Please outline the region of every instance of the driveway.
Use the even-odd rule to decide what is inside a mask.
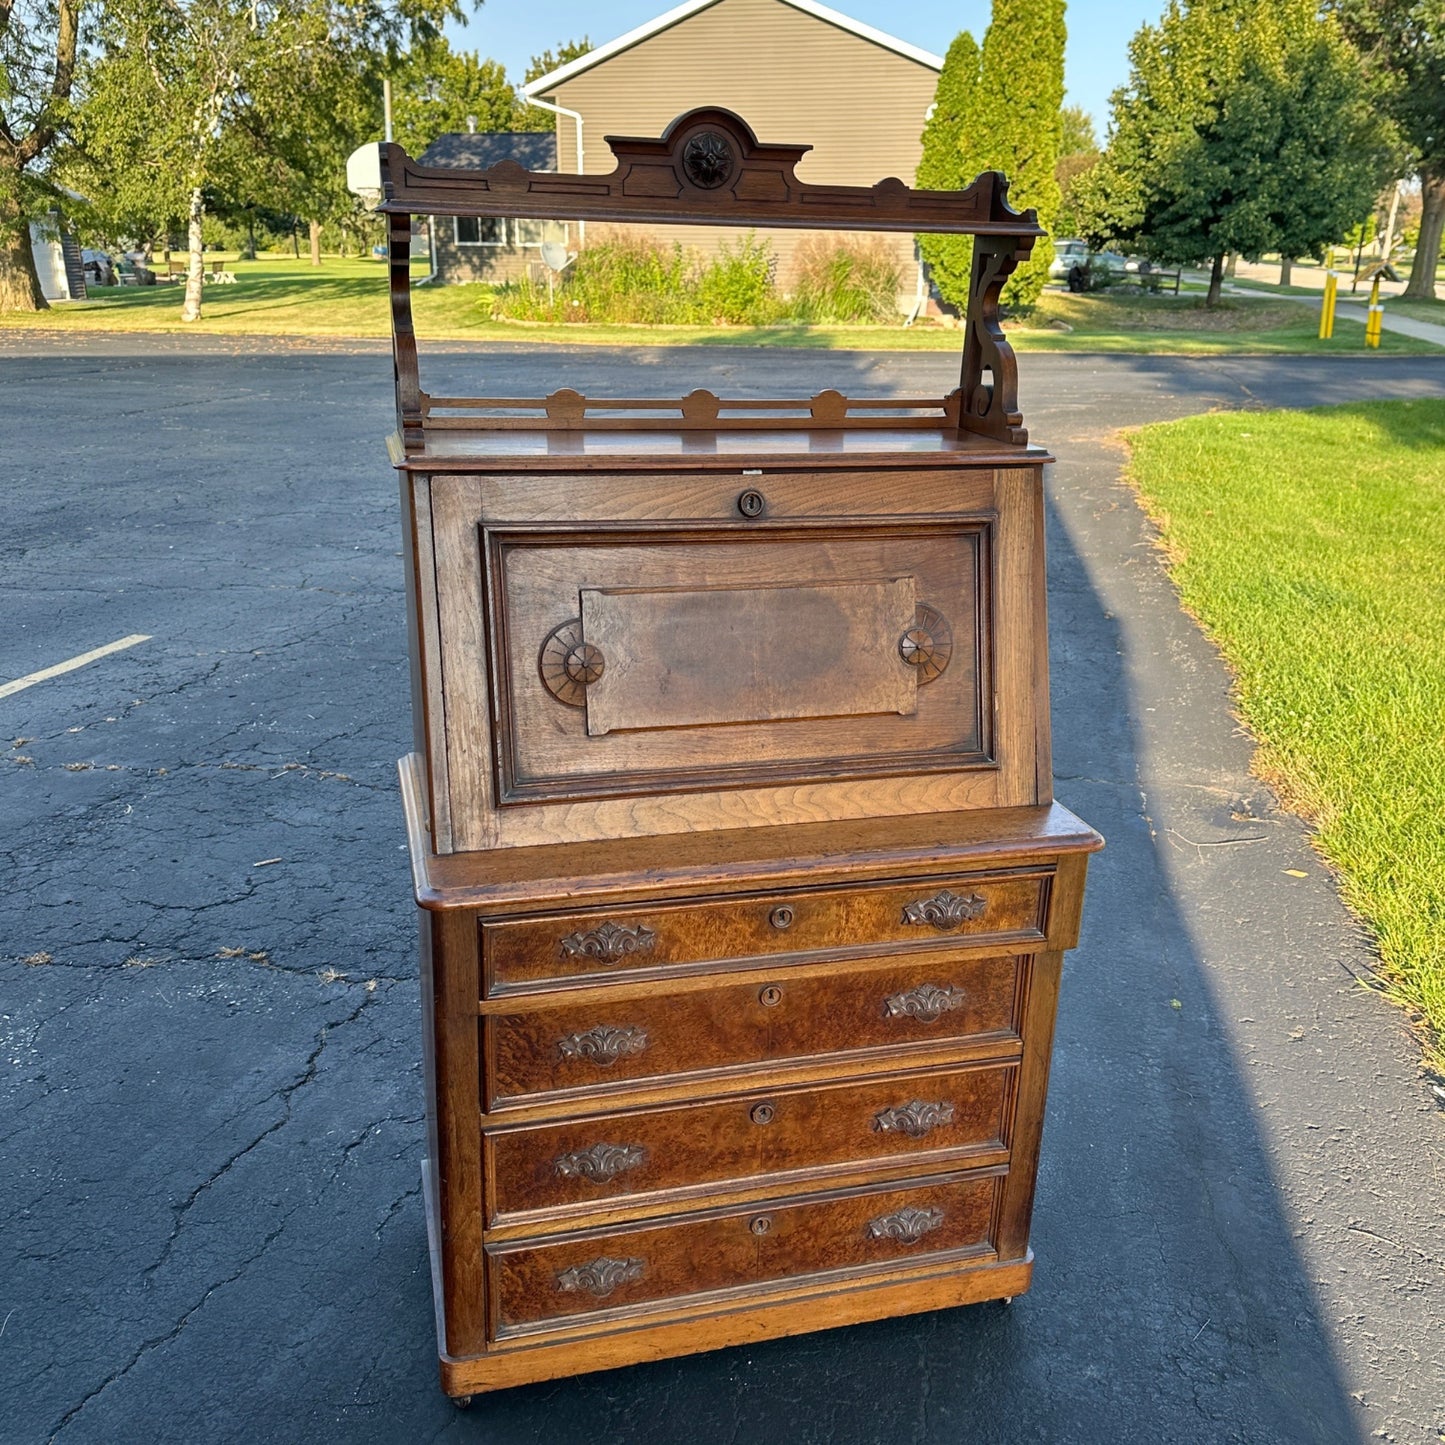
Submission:
[[[1212,408],[1445,395],[1445,359],[1023,357],[1025,418],[1060,458],[1049,483],[1056,792],[1109,840],[1092,869],[1083,940],[1067,967],[1033,1241],[1039,1262],[1030,1296],[511,1391],[458,1413],[438,1394],[418,1174],[423,1138],[413,926],[393,762],[410,744],[395,487],[380,443],[389,426],[390,363],[381,349],[136,337],[0,338],[2,683],[134,633],[151,639],[0,699],[0,794],[6,886],[0,896],[0,1438],[7,1442],[547,1442],[1101,1442],[1433,1442],[1445,1429],[1445,1118],[1401,1015],[1363,986],[1371,953],[1297,824],[1250,775],[1222,664],[1178,607],[1120,470],[1115,428]],[[438,392],[526,394],[564,383],[622,394],[678,394],[678,376],[736,394],[946,389],[956,371],[945,356],[705,350],[470,353],[455,347],[423,373]]]

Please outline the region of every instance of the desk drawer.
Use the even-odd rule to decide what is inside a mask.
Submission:
[[[1045,934],[1051,872],[1040,870],[999,876],[971,875],[760,894],[684,905],[631,907],[482,922],[483,954],[488,994],[668,971],[695,964],[714,966],[736,961],[874,953],[946,946],[951,941],[1039,941]]]
[[[947,1255],[966,1257],[988,1254],[995,1196],[1000,1175],[956,1178],[903,1189],[884,1189],[755,1206],[743,1211],[610,1232],[593,1232],[554,1244],[534,1244],[488,1251],[493,1330],[496,1339],[531,1330],[558,1328],[590,1316],[628,1314],[717,1292],[796,1284],[809,1276],[870,1273]]]
[[[994,1065],[920,1075],[751,1093],[716,1102],[702,1101],[555,1123],[489,1130],[486,1139],[491,1225],[534,1212],[567,1211],[685,1191],[765,1183],[768,1177],[901,1162],[953,1160],[969,1154],[978,1162],[1000,1162],[1006,1147],[1015,1065]]]
[[[1002,1041],[1017,1039],[1017,958],[1005,957],[961,959],[944,957],[899,966],[750,982],[619,1001],[607,1000],[483,1018],[486,1111],[531,1099],[584,1092],[589,1095],[672,1076],[708,1077],[723,1071],[792,1059],[885,1052],[892,1059],[945,1042],[991,1037]]]

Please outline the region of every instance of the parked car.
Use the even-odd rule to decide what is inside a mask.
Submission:
[[[83,249],[81,253],[83,266],[88,284],[95,286],[114,286],[117,281],[114,261],[106,251],[91,249]]]
[[[1050,279],[1065,282],[1070,290],[1076,292],[1099,289],[1150,271],[1150,263],[1112,251],[1093,251],[1081,240],[1070,239],[1053,242],[1055,254],[1049,270]]]

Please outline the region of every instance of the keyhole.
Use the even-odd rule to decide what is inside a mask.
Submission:
[[[746,518],[755,518],[761,515],[765,506],[765,500],[762,494],[756,490],[750,489],[740,494],[737,501],[738,511]]]
[[[785,930],[791,926],[794,920],[794,912],[792,908],[784,905],[774,908],[769,915],[769,920],[774,929]]]
[[[775,1116],[774,1106],[766,1102],[759,1102],[750,1111],[750,1118],[756,1125],[765,1126],[771,1123]]]
[[[749,1225],[751,1232],[756,1236],[766,1235],[771,1229],[772,1221],[771,1216],[761,1215],[754,1218]]]
[[[776,1007],[782,1000],[782,990],[777,986],[769,985],[761,989],[758,996],[760,1003],[766,1008]]]

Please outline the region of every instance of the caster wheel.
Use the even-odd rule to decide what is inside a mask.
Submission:
[[[1014,1297],[1003,1297],[1000,1302],[1002,1307],[1008,1307],[1012,1305]]]
[[[469,1408],[474,1398],[471,1394],[462,1396],[450,1397],[452,1405],[459,1410],[465,1410]]]

